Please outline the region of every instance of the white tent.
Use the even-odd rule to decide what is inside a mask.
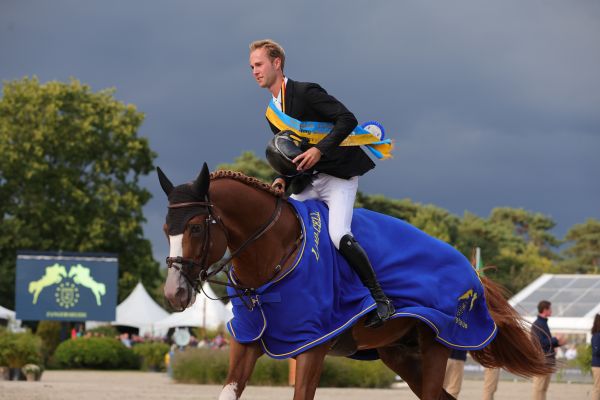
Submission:
[[[196,300],[192,306],[181,312],[174,313],[154,325],[160,328],[166,328],[190,326],[193,327],[204,327],[210,329],[216,329],[222,324],[227,323],[233,316],[231,304],[225,305],[219,300],[210,300],[203,293],[197,294]],[[212,298],[216,298],[216,296],[208,284],[204,284],[203,289],[204,293]]]
[[[0,319],[10,320],[14,320],[15,318],[15,312],[4,307],[0,306]]]
[[[116,307],[116,321],[112,322],[112,325],[121,325],[139,328],[141,337],[146,333],[157,335],[155,327],[156,322],[168,316],[168,312],[159,306],[151,297],[139,281],[135,288],[127,298]]]
[[[0,306],[0,319],[8,320],[7,327],[10,331],[17,332],[23,331],[20,320],[16,320],[16,312],[6,308]]]
[[[229,301],[225,306],[227,310],[229,316],[227,321],[233,317],[233,305],[231,301]]]

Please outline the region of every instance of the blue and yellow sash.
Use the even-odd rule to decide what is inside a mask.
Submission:
[[[294,132],[298,135],[308,140],[310,144],[316,144],[322,140],[333,128],[334,124],[326,122],[314,122],[308,121],[304,122],[293,118],[278,109],[272,98],[266,110],[266,117],[270,123],[280,130],[290,130]],[[389,139],[381,140],[365,129],[358,125],[352,132],[340,145],[343,146],[358,146],[363,145],[373,153],[378,159],[386,159],[391,157],[391,152],[393,148],[393,142]]]

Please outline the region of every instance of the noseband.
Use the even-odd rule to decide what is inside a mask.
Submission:
[[[208,248],[210,244],[210,224],[217,225],[224,233],[228,248],[230,240],[228,232],[219,216],[215,216],[212,210],[214,205],[209,200],[204,202],[187,202],[171,204],[167,208],[172,209],[192,207],[206,207],[208,216],[204,221],[204,238],[202,246],[202,256],[198,262],[195,258],[173,257],[166,257],[167,268],[173,268],[181,272],[193,289],[200,294],[203,283],[205,281],[232,287],[238,295],[219,297],[220,300],[240,297],[249,309],[253,309],[253,304],[243,298],[253,295],[255,289],[242,286],[232,280],[230,274],[226,274],[229,282],[222,282],[209,279],[220,272],[229,265],[234,258],[273,227],[281,215],[283,201],[277,196],[275,210],[267,221],[238,248],[226,258],[212,265],[206,265],[208,254]],[[282,266],[292,254],[302,240],[302,233],[290,251],[286,254],[275,268],[275,273],[269,281],[273,280],[281,270]],[[200,272],[196,278],[192,279],[189,275],[195,268],[199,268]],[[191,235],[195,235],[193,229]]]

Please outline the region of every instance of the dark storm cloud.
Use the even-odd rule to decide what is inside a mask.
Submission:
[[[9,80],[35,74],[43,81],[73,77],[91,85],[94,90],[115,86],[119,100],[136,104],[147,116],[141,131],[159,156],[157,162],[175,183],[193,179],[204,160],[212,166],[231,161],[245,149],[261,155],[269,135],[263,115],[269,93],[255,86],[248,67],[247,44],[254,39],[271,37],[284,44],[288,57],[286,72],[291,78],[318,82],[346,104],[360,120],[379,119],[398,143],[394,160],[384,162],[360,181],[362,191],[435,204],[461,215],[465,209],[486,216],[494,206],[522,207],[550,215],[558,222],[558,235],[589,217],[600,218],[598,172],[600,168],[600,45],[600,5],[590,1],[416,2],[369,2],[359,6],[342,1],[314,2],[210,2],[178,1],[158,4],[145,2],[5,1],[0,4],[0,78]],[[167,255],[167,246],[161,232],[166,202],[154,175],[142,180],[155,196],[146,207],[146,234],[152,239],[157,259]]]

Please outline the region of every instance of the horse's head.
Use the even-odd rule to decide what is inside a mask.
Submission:
[[[169,241],[170,249],[167,260],[168,270],[164,291],[165,296],[172,306],[177,309],[182,310],[191,305],[195,299],[195,294],[201,273],[206,272],[209,266],[221,259],[227,247],[227,240],[222,225],[217,223],[213,208],[208,195],[210,182],[210,175],[205,162],[202,170],[194,182],[174,187],[161,169],[157,168],[160,183],[169,200],[168,212],[164,229]]]
[[[71,278],[79,274],[80,270],[80,265],[75,265],[77,266],[71,266],[71,268],[69,270],[68,275],[64,275],[67,276],[70,278]]]
[[[46,267],[46,274],[50,274],[57,277],[67,277],[67,273],[66,268],[62,265],[56,263],[50,267]]]

